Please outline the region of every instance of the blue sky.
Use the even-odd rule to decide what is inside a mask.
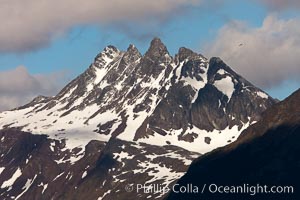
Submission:
[[[180,46],[185,46],[207,57],[219,56],[236,71],[256,85],[267,91],[275,98],[283,99],[299,87],[299,71],[297,54],[288,58],[288,61],[272,60],[279,57],[285,58],[289,55],[300,51],[300,42],[295,38],[299,36],[300,30],[292,27],[299,22],[299,12],[300,6],[298,2],[293,0],[283,1],[230,0],[226,1],[217,0],[213,1],[198,0],[162,0],[162,5],[158,5],[135,0],[117,1],[125,4],[106,14],[101,14],[101,9],[106,7],[119,5],[105,5],[109,3],[97,4],[90,0],[86,7],[89,12],[97,12],[98,8],[100,14],[88,15],[86,10],[74,7],[74,13],[64,12],[63,7],[70,4],[71,0],[62,0],[62,11],[38,13],[40,16],[30,16],[30,10],[20,14],[20,18],[11,14],[6,19],[7,27],[0,31],[8,33],[0,36],[0,73],[12,72],[21,66],[26,76],[34,78],[40,76],[50,78],[56,83],[50,83],[48,89],[43,91],[44,86],[35,91],[30,90],[28,99],[37,93],[55,93],[66,83],[84,71],[89,65],[97,54],[107,45],[111,44],[122,50],[126,49],[130,43],[135,44],[142,53],[146,51],[152,38],[156,36],[160,37],[173,56]],[[0,12],[8,12],[12,7],[23,8],[21,1],[13,0],[5,8],[0,8]],[[230,46],[234,42],[248,44],[245,48],[240,51],[237,56],[232,54],[234,46]],[[38,4],[38,0],[30,0],[32,15],[36,15],[35,6],[37,10],[41,10]],[[259,49],[251,49],[250,44],[259,44]],[[2,89],[0,85],[0,93],[4,94],[12,92]],[[135,6],[140,12],[135,13],[131,9]],[[273,54],[269,53],[271,49],[279,49]],[[259,58],[263,53],[265,59],[261,62]],[[24,103],[17,100],[15,104]],[[52,16],[58,14],[58,19]],[[274,32],[272,26],[276,26]],[[267,41],[265,45],[261,41]],[[258,61],[251,63],[253,59]],[[288,73],[281,70],[286,69]],[[36,18],[41,18],[37,22]],[[50,2],[48,6],[52,6]]]
[[[137,37],[131,35],[125,31],[112,26],[99,26],[95,25],[85,26],[75,26],[63,36],[55,40],[47,47],[32,51],[21,53],[4,53],[0,54],[0,60],[1,70],[13,68],[19,65],[25,65],[31,73],[46,73],[64,68],[68,68],[77,73],[82,72],[92,60],[98,52],[102,50],[107,45],[112,44],[116,46],[120,49],[125,50],[130,43],[134,43],[138,47],[141,52],[145,52],[149,45],[151,39],[156,36],[160,37],[169,49],[170,53],[174,55],[177,51],[179,47],[184,46],[201,53],[202,47],[208,40],[212,40],[215,36],[219,28],[227,22],[234,19],[246,20],[254,26],[260,25],[267,13],[263,7],[254,2],[236,1],[229,0],[227,4],[218,5],[216,12],[211,5],[199,6],[195,6],[174,17],[166,22],[158,22],[154,30],[148,30],[140,24],[131,25],[134,31],[142,29]],[[147,38],[139,39],[143,34],[148,34]],[[250,13],[249,8],[252,10]]]

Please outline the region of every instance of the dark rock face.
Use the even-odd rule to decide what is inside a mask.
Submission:
[[[190,50],[181,47],[177,56],[179,62],[185,62],[182,66],[181,73],[178,78],[183,79],[187,78],[194,79],[200,82],[205,82],[202,77],[207,72],[207,83],[197,91],[193,85],[184,85],[183,81],[176,82],[174,77],[173,82],[174,82],[170,88],[166,98],[161,101],[156,108],[153,114],[150,116],[148,130],[141,131],[151,134],[155,131],[150,127],[155,127],[160,130],[183,129],[177,139],[187,141],[192,143],[200,134],[187,130],[195,126],[202,130],[210,131],[217,130],[223,130],[227,127],[231,128],[237,125],[239,130],[248,122],[253,122],[259,120],[261,112],[275,103],[275,100],[271,98],[262,98],[257,96],[261,91],[232,70],[223,62],[218,58],[212,58],[207,64],[204,57],[194,53]],[[228,76],[233,82],[232,89],[232,95],[230,98],[220,91],[214,84],[218,81],[223,79]],[[189,60],[186,62],[183,60]]]
[[[274,99],[267,99],[257,98],[256,94],[261,91],[254,86],[232,70],[222,61],[218,58],[212,58],[209,63],[208,78],[208,84],[203,89],[199,91],[198,97],[192,108],[192,119],[197,127],[207,130],[223,130],[226,126],[233,127],[235,124],[241,128],[243,124],[249,121],[249,116],[251,116],[250,121],[258,121],[260,118],[260,114],[268,107],[274,104]],[[234,91],[230,99],[216,88],[213,83],[225,77],[230,77],[234,82]],[[221,70],[224,71],[224,74],[216,73]]]
[[[126,51],[121,51],[113,46],[106,47],[95,59],[85,72],[69,83],[55,97],[38,97],[28,104],[13,110],[0,113],[0,131],[1,147],[0,170],[4,170],[0,175],[0,197],[9,199],[13,197],[21,199],[96,199],[100,197],[104,199],[164,199],[165,194],[143,194],[124,192],[126,184],[155,183],[170,187],[185,172],[189,164],[195,157],[232,142],[238,137],[241,131],[260,118],[261,112],[275,103],[275,100],[237,74],[218,58],[209,59],[182,46],[173,58],[160,39],[155,38],[143,56],[134,45],[129,45]],[[11,178],[16,180],[9,185],[7,181]]]
[[[263,113],[261,120],[244,131],[236,142],[207,154],[194,161],[187,172],[177,183],[181,185],[191,184],[199,186],[214,184],[219,185],[235,186],[247,184],[251,186],[256,186],[257,184],[271,186],[292,186],[295,193],[285,194],[255,194],[254,199],[300,199],[300,194],[298,190],[300,186],[298,178],[300,175],[299,157],[300,149],[299,145],[300,135],[300,110],[299,106],[300,100],[300,89],[288,98],[272,107]],[[171,193],[167,199],[197,199],[201,198],[208,199],[250,199],[250,193],[246,194],[212,194],[207,190],[202,194],[181,194]]]

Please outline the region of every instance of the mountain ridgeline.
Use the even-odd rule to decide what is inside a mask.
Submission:
[[[123,190],[127,184],[150,183],[172,185],[184,174],[192,160],[203,154],[233,142],[239,137],[240,133],[250,125],[260,120],[262,112],[276,103],[274,99],[236,73],[219,58],[209,59],[182,46],[173,58],[159,38],[154,38],[143,56],[134,45],[130,45],[126,51],[121,51],[113,46],[108,46],[98,55],[86,71],[70,82],[54,97],[39,96],[29,103],[13,110],[0,113],[0,198],[35,199],[145,199],[163,199],[167,194],[145,194],[129,193]]]
[[[178,54],[173,58],[163,43],[156,37],[151,43],[150,47],[143,57],[133,44],[124,52],[112,46],[106,47],[95,59],[94,63],[82,74],[72,81],[57,95],[53,97],[38,97],[32,102],[16,110],[1,113],[0,124],[1,128],[18,127],[25,131],[49,135],[57,139],[55,135],[60,129],[64,132],[79,130],[86,132],[90,131],[94,133],[92,138],[107,141],[113,136],[128,141],[139,141],[151,144],[164,145],[169,144],[183,147],[189,150],[204,153],[235,140],[242,129],[259,119],[261,112],[273,104],[275,100],[237,74],[219,58],[212,58],[208,60],[203,56],[185,48],[180,48]],[[219,132],[224,132],[222,141],[219,140]],[[67,140],[72,140],[72,135]]]

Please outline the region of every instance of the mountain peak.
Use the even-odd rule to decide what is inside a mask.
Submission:
[[[180,48],[179,53],[175,59],[169,55],[166,47],[159,38],[154,38],[147,53],[142,57],[134,45],[129,45],[127,52],[119,51],[115,46],[107,46],[98,56],[94,63],[81,75],[72,81],[55,97],[35,102],[28,110],[24,116],[22,108],[16,111],[21,114],[11,113],[0,113],[0,127],[24,127],[24,130],[36,133],[45,133],[56,139],[60,137],[55,131],[64,129],[65,137],[69,140],[78,140],[73,135],[73,129],[80,129],[89,130],[92,138],[107,141],[111,136],[128,141],[136,140],[151,144],[154,140],[156,145],[172,144],[200,153],[204,153],[221,145],[217,138],[210,136],[210,131],[225,131],[229,128],[235,128],[230,135],[226,134],[223,145],[237,137],[241,129],[257,119],[263,110],[273,104],[273,100],[269,96],[245,81],[222,62],[215,63],[213,57],[210,62],[200,54],[195,53],[187,48]],[[16,121],[11,121],[10,115],[19,116]],[[90,139],[83,140],[87,136],[82,136],[82,146]],[[177,63],[178,56],[183,58],[184,62]],[[206,142],[205,137],[210,138],[209,146]]]
[[[112,45],[109,45],[105,47],[104,50],[105,51],[109,51],[118,52],[119,51],[116,47]]]
[[[138,49],[134,46],[136,45],[130,44],[127,49],[127,51]]]
[[[140,54],[139,50],[134,46],[136,45],[130,44],[128,48],[127,49],[128,54],[129,53],[136,54]]]
[[[210,68],[209,69],[209,73],[208,71],[209,76],[214,76],[214,74],[216,74],[218,70],[222,69],[229,72],[233,74],[236,74],[230,67],[226,65],[222,59],[218,57],[212,57],[211,59],[210,57],[209,64]]]
[[[153,44],[163,44],[160,38],[156,37],[154,37],[151,42],[151,46]]]
[[[185,47],[180,47],[178,53],[179,54],[194,54],[196,53],[192,51],[192,50]]]
[[[109,45],[105,47],[102,52],[101,52],[96,56],[95,61],[96,62],[98,61],[96,60],[101,60],[105,57],[112,58],[116,55],[120,53],[120,50],[116,48],[116,47],[112,45]]]
[[[183,47],[181,47],[181,49],[180,47],[177,55],[180,63],[181,62],[184,61],[186,59],[193,57],[203,57],[202,55],[198,54],[191,50],[187,48]]]
[[[164,56],[169,53],[166,47],[159,38],[156,37],[151,41],[150,46],[145,55],[145,56],[150,57],[158,58]]]
[[[130,62],[134,62],[138,60],[138,59],[142,57],[142,56],[138,49],[132,44],[130,44],[125,53],[125,56],[123,57],[126,57],[129,63]]]
[[[223,60],[221,58],[217,57],[212,57],[210,60],[210,62],[218,64],[219,63],[223,63]]]

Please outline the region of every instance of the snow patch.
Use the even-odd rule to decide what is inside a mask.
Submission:
[[[5,167],[0,167],[0,176],[1,174],[5,169]]]
[[[22,172],[20,168],[18,168],[9,180],[3,182],[2,186],[0,187],[2,188],[11,187],[14,183],[22,174]]]
[[[226,73],[224,69],[220,69],[216,72],[221,75],[225,75]]]
[[[48,186],[48,184],[44,184],[43,186],[42,195],[44,193]]]
[[[87,171],[85,171],[82,175],[81,179],[82,177],[82,179],[86,177],[87,175]]]
[[[231,77],[227,76],[226,77],[220,80],[216,80],[214,83],[214,86],[221,92],[227,96],[229,100],[228,100],[229,102],[234,91],[234,84]]]
[[[98,200],[102,200],[105,196],[111,193],[111,190],[109,190],[103,194],[103,196],[98,198]]]
[[[257,94],[257,95],[264,99],[268,99],[268,95],[266,93],[259,91],[255,93]]]
[[[61,173],[54,178],[53,181],[57,180],[58,178],[62,176],[65,172],[63,172]]]
[[[130,156],[127,152],[122,151],[121,153],[113,153],[114,157],[112,158],[117,159],[118,162],[122,162],[123,159],[131,159],[135,156],[133,155]]]
[[[182,140],[178,140],[179,135],[181,135],[184,129],[174,130],[162,130],[169,134],[164,136],[160,135],[161,134],[156,133],[152,136],[145,138],[140,139],[137,141],[153,145],[157,145],[162,146],[167,144],[167,142],[173,145],[178,146],[190,151],[199,153],[204,154],[211,151],[215,149],[226,145],[236,140],[242,131],[250,125],[250,122],[247,122],[239,131],[239,127],[237,125],[230,128],[228,127],[223,130],[215,130],[210,132],[205,130],[202,130],[195,126],[193,128],[189,128],[185,131],[183,135],[196,132],[197,136],[192,143]],[[207,137],[211,139],[210,144],[205,143],[205,139]]]
[[[50,144],[50,146],[49,146],[52,152],[54,152],[55,142],[53,140]]]

